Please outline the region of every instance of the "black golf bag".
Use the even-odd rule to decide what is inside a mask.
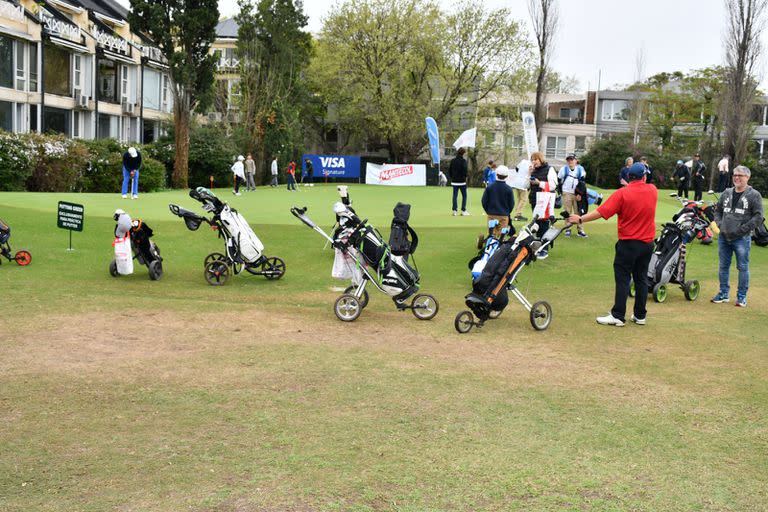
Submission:
[[[390,249],[394,255],[402,256],[407,260],[408,256],[414,253],[418,244],[418,237],[415,231],[409,226],[408,222],[410,215],[410,205],[398,202],[393,210],[394,217],[392,221],[389,242]]]

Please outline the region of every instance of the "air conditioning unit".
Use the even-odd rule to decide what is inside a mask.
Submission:
[[[125,114],[134,115],[135,111],[135,104],[131,103],[125,98],[124,97],[121,103],[122,108],[122,112]]]
[[[239,120],[239,115],[236,113],[228,113],[226,116],[226,121],[230,123],[237,123]]]
[[[84,109],[88,108],[89,104],[89,101],[88,96],[84,95],[79,95],[77,98],[77,106]]]
[[[222,119],[222,114],[218,112],[210,112],[207,117],[209,122],[220,122]]]
[[[76,101],[82,93],[81,89],[79,88],[74,88],[73,91],[73,97]]]

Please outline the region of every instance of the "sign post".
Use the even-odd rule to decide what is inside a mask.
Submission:
[[[69,246],[68,251],[73,251],[72,244],[72,231],[77,231],[82,232],[84,220],[84,205],[60,201],[58,205],[57,227],[69,230]]]

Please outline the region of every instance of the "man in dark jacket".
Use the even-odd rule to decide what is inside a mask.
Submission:
[[[700,155],[696,154],[693,158],[692,163],[691,172],[694,188],[694,201],[701,201],[704,187],[706,166],[700,159]]]
[[[122,198],[127,198],[129,184],[132,180],[132,184],[131,199],[138,199],[138,189],[139,173],[142,163],[141,153],[135,147],[129,147],[123,156],[123,170]]]
[[[498,221],[493,233],[497,237],[501,235],[501,230],[509,225],[509,218],[515,204],[512,189],[505,183],[509,172],[506,166],[501,165],[496,168],[496,180],[485,189],[482,198],[482,205],[489,219]]]
[[[453,191],[452,211],[454,216],[458,215],[457,208],[457,202],[458,192],[460,191],[462,195],[462,199],[461,216],[471,215],[466,211],[467,193],[467,163],[463,156],[465,153],[465,148],[459,148],[456,156],[451,162],[449,168],[449,175]]]
[[[749,255],[753,230],[763,222],[763,211],[762,198],[759,192],[747,185],[752,171],[744,166],[737,166],[733,171],[734,187],[726,189],[720,197],[714,211],[715,221],[721,231],[718,238],[719,258],[719,274],[720,290],[711,300],[714,304],[729,302],[729,274],[732,256],[735,252],[738,274],[737,307],[747,307],[746,297],[749,285]]]
[[[678,160],[676,168],[673,177],[678,180],[678,196],[688,199],[688,192],[691,173],[690,169],[688,167],[682,160]]]

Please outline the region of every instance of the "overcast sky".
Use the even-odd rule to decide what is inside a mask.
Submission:
[[[722,42],[724,9],[722,0],[559,0],[560,30],[552,66],[561,74],[578,77],[581,89],[597,87],[599,76],[601,88],[610,88],[618,84],[628,84],[633,81],[636,71],[635,61],[639,48],[644,50],[646,77],[662,71],[685,71],[723,63]],[[309,17],[309,31],[320,32],[324,18],[338,0],[305,0],[304,7]],[[480,0],[488,7],[506,7],[511,10],[514,18],[523,22],[529,28],[527,0]],[[221,16],[233,16],[237,10],[236,0],[219,0]],[[454,0],[436,0],[447,10],[455,4]],[[764,44],[768,41],[768,36],[763,36]],[[428,29],[429,23],[425,21],[424,28]],[[764,88],[767,80],[762,76]],[[127,5],[129,0],[119,0]]]

